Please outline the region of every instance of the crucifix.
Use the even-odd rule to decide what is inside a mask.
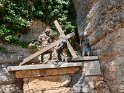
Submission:
[[[45,47],[42,49],[33,54],[28,57],[27,56],[24,60],[23,58],[23,61],[19,64],[22,65],[26,63],[36,57],[40,55],[54,47],[59,43],[62,42],[63,39],[61,39],[64,38],[64,39],[68,39],[76,34],[72,33],[71,33],[67,35],[65,35],[62,29],[57,20],[55,20],[54,23],[56,27],[60,34],[61,37],[63,37],[56,41],[55,42],[50,44],[49,46]],[[76,58],[77,56],[71,45],[69,41],[67,40],[67,46],[73,58]]]
[[[57,20],[55,20],[54,23],[56,27],[59,32],[61,37],[65,39],[66,39],[66,34],[65,36],[64,32],[59,24]],[[76,58],[77,56],[74,50],[73,49],[73,48],[68,40],[67,41],[67,46],[73,58]]]

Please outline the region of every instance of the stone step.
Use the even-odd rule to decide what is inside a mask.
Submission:
[[[68,58],[68,62],[78,62],[89,61],[93,61],[98,60],[98,56],[85,56],[83,57],[72,58]]]
[[[79,67],[83,65],[82,62],[74,63],[69,63],[59,62],[59,64],[44,64],[30,65],[16,66],[9,66],[7,67],[8,71],[14,71],[23,70],[27,70],[40,69],[44,69],[57,68],[64,68],[75,67]]]
[[[83,71],[86,76],[97,75],[101,75],[101,73],[100,62],[98,61],[86,61],[88,62],[83,62]]]

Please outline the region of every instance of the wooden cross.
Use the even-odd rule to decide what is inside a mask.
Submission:
[[[59,24],[57,20],[55,20],[54,23],[56,27],[60,34],[60,36],[66,39],[66,34],[65,36],[64,32]],[[77,56],[74,50],[73,49],[73,48],[68,40],[67,41],[67,46],[73,58],[76,58]]]
[[[22,65],[26,63],[36,57],[40,55],[54,47],[59,43],[62,42],[63,39],[62,38],[58,40],[53,43],[52,43],[46,47],[45,47],[42,49],[33,54],[28,57],[27,57],[24,59],[22,60],[24,61],[19,64]],[[75,35],[74,33],[71,33],[66,36],[65,35],[61,28],[61,27],[56,20],[55,22],[54,22],[56,27],[60,33],[61,36],[62,34],[62,37],[67,39]],[[70,43],[68,42],[70,41],[67,41],[67,45],[71,54],[75,59],[77,56]]]

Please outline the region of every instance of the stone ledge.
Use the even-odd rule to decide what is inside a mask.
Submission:
[[[16,66],[9,66],[7,67],[8,71],[12,71],[25,70],[30,70],[43,69],[57,68],[62,68],[75,67],[79,67],[83,65],[82,62],[74,63],[62,63],[61,61],[60,65],[48,64],[44,64],[30,65]]]
[[[71,67],[67,68],[60,68],[54,69],[56,68],[52,69],[44,69],[30,70],[24,70],[16,71],[16,78],[34,78],[35,76],[35,78],[39,77],[43,77],[44,79],[44,77],[55,76],[70,75],[72,75],[80,71],[80,67]]]
[[[82,56],[84,57],[80,57],[69,59],[68,61],[74,62],[85,61],[91,61],[98,60],[98,56]]]

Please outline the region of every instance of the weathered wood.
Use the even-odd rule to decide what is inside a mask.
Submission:
[[[78,57],[73,49],[73,48],[68,40],[67,41],[67,46],[73,58],[77,58]]]
[[[34,58],[49,50],[54,47],[60,42],[63,40],[58,40],[48,46],[40,50],[33,54],[28,57],[27,57],[23,60],[24,61],[19,64],[22,65]]]
[[[100,65],[99,61],[91,61],[89,62],[84,62],[84,64],[83,71],[85,75],[101,75],[101,72]]]
[[[39,77],[43,77],[46,76],[44,77],[49,76],[57,76],[55,75],[60,76],[70,74],[78,73],[77,72],[81,69],[78,67],[68,67],[70,68],[66,68],[52,69],[47,69],[33,70],[28,70],[16,71],[16,78],[28,78]]]
[[[64,33],[64,32],[61,27],[57,20],[55,20],[54,23],[61,36],[65,36]]]
[[[31,70],[36,69],[44,69],[55,68],[59,68],[72,67],[78,67],[82,66],[82,62],[78,63],[68,63],[60,62],[60,64],[59,65],[53,64],[43,64],[31,65],[17,66],[9,66],[7,67],[8,71],[12,71],[25,70],[30,70],[33,69]]]
[[[56,27],[60,34],[60,36],[64,38],[65,36],[64,32],[59,24],[57,20],[55,20],[54,23]],[[73,48],[68,40],[67,41],[67,46],[73,58],[76,58],[77,56],[74,50],[73,49]]]
[[[23,60],[24,61],[19,64],[22,65],[26,63],[36,57],[49,50],[54,47],[63,40],[61,39],[59,40],[58,40],[46,47],[41,50],[40,50],[33,54],[28,57],[27,57]],[[71,33],[67,35],[66,38],[69,38],[75,35],[74,33]]]

